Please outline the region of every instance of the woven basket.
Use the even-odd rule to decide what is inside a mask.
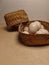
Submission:
[[[24,10],[19,10],[17,11],[5,14],[4,19],[5,17],[5,21],[8,27],[11,27],[17,25],[15,26],[19,26],[19,24],[23,22],[27,22],[29,20],[27,14]]]
[[[26,34],[22,33],[23,30],[25,26],[28,26],[31,22],[35,22],[33,21],[32,21],[28,24],[29,23],[25,24],[21,24],[19,27],[19,38],[22,43],[26,45],[32,45],[30,46],[35,45],[42,45],[49,44],[49,34],[35,34],[37,35],[33,34]],[[49,23],[45,21],[41,21],[37,20],[40,22],[41,22],[42,26],[43,24],[46,30],[47,29],[49,32]]]

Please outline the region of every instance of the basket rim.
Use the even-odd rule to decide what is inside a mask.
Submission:
[[[21,31],[21,29],[20,29],[23,24],[21,23],[18,28],[19,33],[26,35],[49,35],[49,34],[26,34]],[[35,21],[44,22],[49,24],[49,22],[48,21],[40,20],[31,20],[33,21],[29,21],[31,22]]]

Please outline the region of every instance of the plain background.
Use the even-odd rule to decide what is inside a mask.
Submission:
[[[44,20],[49,21],[49,0],[0,0],[0,23],[5,23],[4,16],[5,14],[10,12],[15,11],[20,9],[24,9],[27,13],[30,20],[38,20],[36,19],[40,20]]]

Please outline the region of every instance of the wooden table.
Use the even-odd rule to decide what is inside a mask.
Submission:
[[[13,32],[9,32],[5,29],[6,25],[0,24],[0,65],[49,65],[49,44],[48,46],[36,47],[29,47],[25,46],[19,42],[18,37],[18,32],[17,31]]]

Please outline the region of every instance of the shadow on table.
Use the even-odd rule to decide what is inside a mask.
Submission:
[[[13,26],[11,27],[4,27],[4,31],[5,30],[9,32],[13,32],[18,31],[18,25],[17,27]]]

